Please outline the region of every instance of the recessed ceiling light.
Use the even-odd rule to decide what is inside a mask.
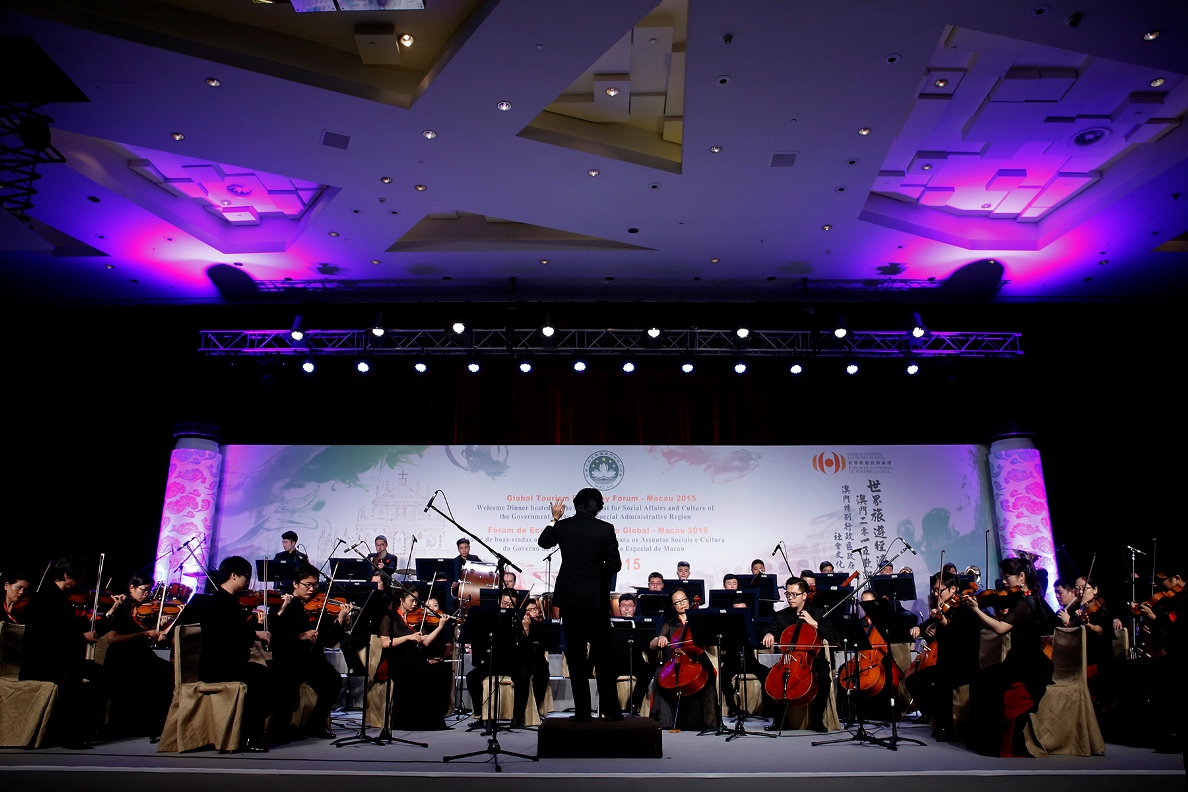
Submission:
[[[1105,265],[1109,263],[1109,260],[1101,260],[1100,262],[1099,260],[1099,265]]]
[[[182,132],[172,132],[171,135],[172,139],[176,141],[180,141],[184,140],[185,136]]]
[[[716,264],[720,263],[720,258],[717,257],[713,257],[708,261],[712,264]]]
[[[821,226],[822,230],[828,231],[832,229],[833,228],[832,224],[824,224]]]
[[[220,203],[224,206],[229,206],[231,205],[231,201],[226,199],[222,199]]]
[[[392,177],[388,176],[384,176],[380,179],[383,184],[389,184],[393,181]]]
[[[415,190],[419,191],[423,191],[422,192],[427,190],[427,186],[423,184],[418,184],[416,185],[415,186]]]
[[[411,35],[406,33],[401,36],[399,40],[402,45],[406,47],[410,47],[413,45],[415,38]]]
[[[376,265],[380,265],[381,261],[377,259],[371,259],[371,264]]]
[[[1150,86],[1154,88],[1161,87],[1166,83],[1165,78],[1159,77],[1154,79],[1150,82]]]
[[[335,231],[331,231],[327,233],[332,237],[336,237],[340,236],[339,232]]]
[[[988,203],[984,203],[980,205],[982,209],[988,209],[992,208],[992,204]]]
[[[872,130],[867,127],[863,127],[858,130],[858,134],[862,136],[866,136],[870,134]]]
[[[592,168],[587,171],[588,176],[595,177],[600,175],[600,170],[596,168]]]
[[[718,145],[714,145],[709,148],[711,153],[719,153],[723,150],[722,146]]]
[[[932,164],[926,164],[922,165],[922,170],[929,170],[933,168]]]
[[[612,86],[605,89],[606,95],[610,97],[614,97],[618,95],[621,91],[616,87]]]
[[[511,103],[507,101],[501,101],[497,103],[497,108],[502,111],[509,111],[512,107]]]
[[[1154,29],[1147,32],[1143,35],[1143,40],[1148,41],[1152,41],[1159,37],[1161,31],[1157,29]]]
[[[428,140],[432,140],[436,138],[438,134],[433,130],[427,129],[422,132],[423,137]]]
[[[945,88],[948,84],[948,79],[941,78],[934,81],[934,86],[940,88]]]
[[[539,260],[539,264],[546,265],[550,263],[550,259],[544,258]]]
[[[106,269],[110,270],[115,268],[115,265],[109,263],[104,265]]]
[[[221,81],[217,78],[213,77],[209,77],[204,80],[206,84],[211,87],[221,87]]]

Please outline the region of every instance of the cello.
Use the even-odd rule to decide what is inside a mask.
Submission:
[[[868,636],[872,648],[858,650],[855,656],[845,662],[838,675],[838,683],[845,690],[857,690],[861,696],[872,697],[878,695],[883,689],[886,683],[886,671],[884,665],[884,659],[889,647],[876,628],[872,627]]]
[[[764,687],[769,696],[777,702],[783,702],[786,707],[801,706],[811,702],[818,692],[818,685],[812,666],[823,646],[815,628],[802,621],[798,616],[797,623],[786,627],[780,635],[779,648],[783,649],[781,658],[772,667],[768,673]]]

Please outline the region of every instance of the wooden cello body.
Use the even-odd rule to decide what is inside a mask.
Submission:
[[[669,644],[673,649],[673,655],[658,672],[656,677],[658,686],[662,692],[671,696],[686,696],[693,695],[701,691],[710,679],[710,670],[701,661],[702,649],[693,644],[688,625],[683,625],[673,633]]]
[[[799,619],[796,624],[786,627],[780,637],[779,643],[782,648],[782,657],[770,670],[765,681],[765,690],[772,699],[790,706],[801,706],[813,701],[818,691],[817,681],[813,671],[813,664],[822,647],[817,630]]]

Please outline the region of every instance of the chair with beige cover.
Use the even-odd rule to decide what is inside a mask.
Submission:
[[[1051,754],[1086,756],[1103,753],[1105,746],[1087,684],[1087,655],[1085,627],[1080,626],[1073,628],[1056,628],[1053,640],[1053,677],[1023,733],[1028,752],[1037,757],[1045,757]]]
[[[495,715],[496,719],[509,720],[513,719],[514,711],[514,682],[510,676],[498,676],[498,683],[500,687],[499,692],[498,710]],[[475,709],[475,718],[487,719],[488,706],[494,704],[489,700],[493,694],[491,683],[493,677],[489,676],[483,680],[483,701]],[[526,726],[538,726],[541,722],[541,714],[537,706],[533,693],[530,691],[524,714],[524,722]],[[544,712],[552,711],[552,697],[551,689],[546,694]]]
[[[20,680],[21,648],[24,636],[24,626],[0,622],[0,747],[40,748],[45,741],[58,692],[57,686],[49,681]]]
[[[241,682],[202,682],[198,680],[198,666],[201,649],[201,628],[195,624],[175,628],[173,638],[173,650],[175,685],[173,697],[158,747],[158,752],[179,752],[193,750],[211,745],[221,751],[239,750],[241,738],[241,728],[247,686]]]

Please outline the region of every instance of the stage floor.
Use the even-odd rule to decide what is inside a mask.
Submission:
[[[0,749],[0,786],[7,790],[124,791],[161,787],[170,790],[225,790],[229,784],[248,785],[256,792],[304,790],[349,784],[370,790],[407,790],[409,783],[423,782],[452,789],[483,782],[487,788],[576,792],[623,792],[624,785],[680,783],[683,791],[706,792],[741,783],[810,782],[814,792],[852,791],[855,784],[919,784],[934,779],[958,784],[962,792],[1001,790],[1001,775],[1025,776],[1048,792],[1115,790],[1156,781],[1161,792],[1188,789],[1183,755],[1110,744],[1101,756],[1036,759],[1002,759],[977,756],[958,743],[936,743],[928,736],[929,726],[904,722],[897,736],[922,740],[925,746],[900,741],[895,750],[862,741],[813,746],[811,742],[851,737],[851,732],[820,733],[789,731],[776,739],[763,735],[764,720],[746,720],[747,735],[727,740],[734,731],[733,721],[726,721],[727,734],[663,733],[662,759],[524,759],[511,754],[536,755],[537,735],[533,729],[500,732],[495,743],[464,721],[454,724],[449,731],[393,733],[393,737],[425,743],[429,746],[365,743],[336,747],[330,741],[304,740],[275,746],[267,753],[221,755],[213,751],[160,755],[146,739],[101,742],[89,751]],[[335,712],[334,725],[339,738],[359,735],[358,712]],[[890,738],[890,728],[867,727],[873,737]],[[481,754],[444,763],[443,758],[477,751]],[[375,738],[379,730],[370,727],[365,735]]]

